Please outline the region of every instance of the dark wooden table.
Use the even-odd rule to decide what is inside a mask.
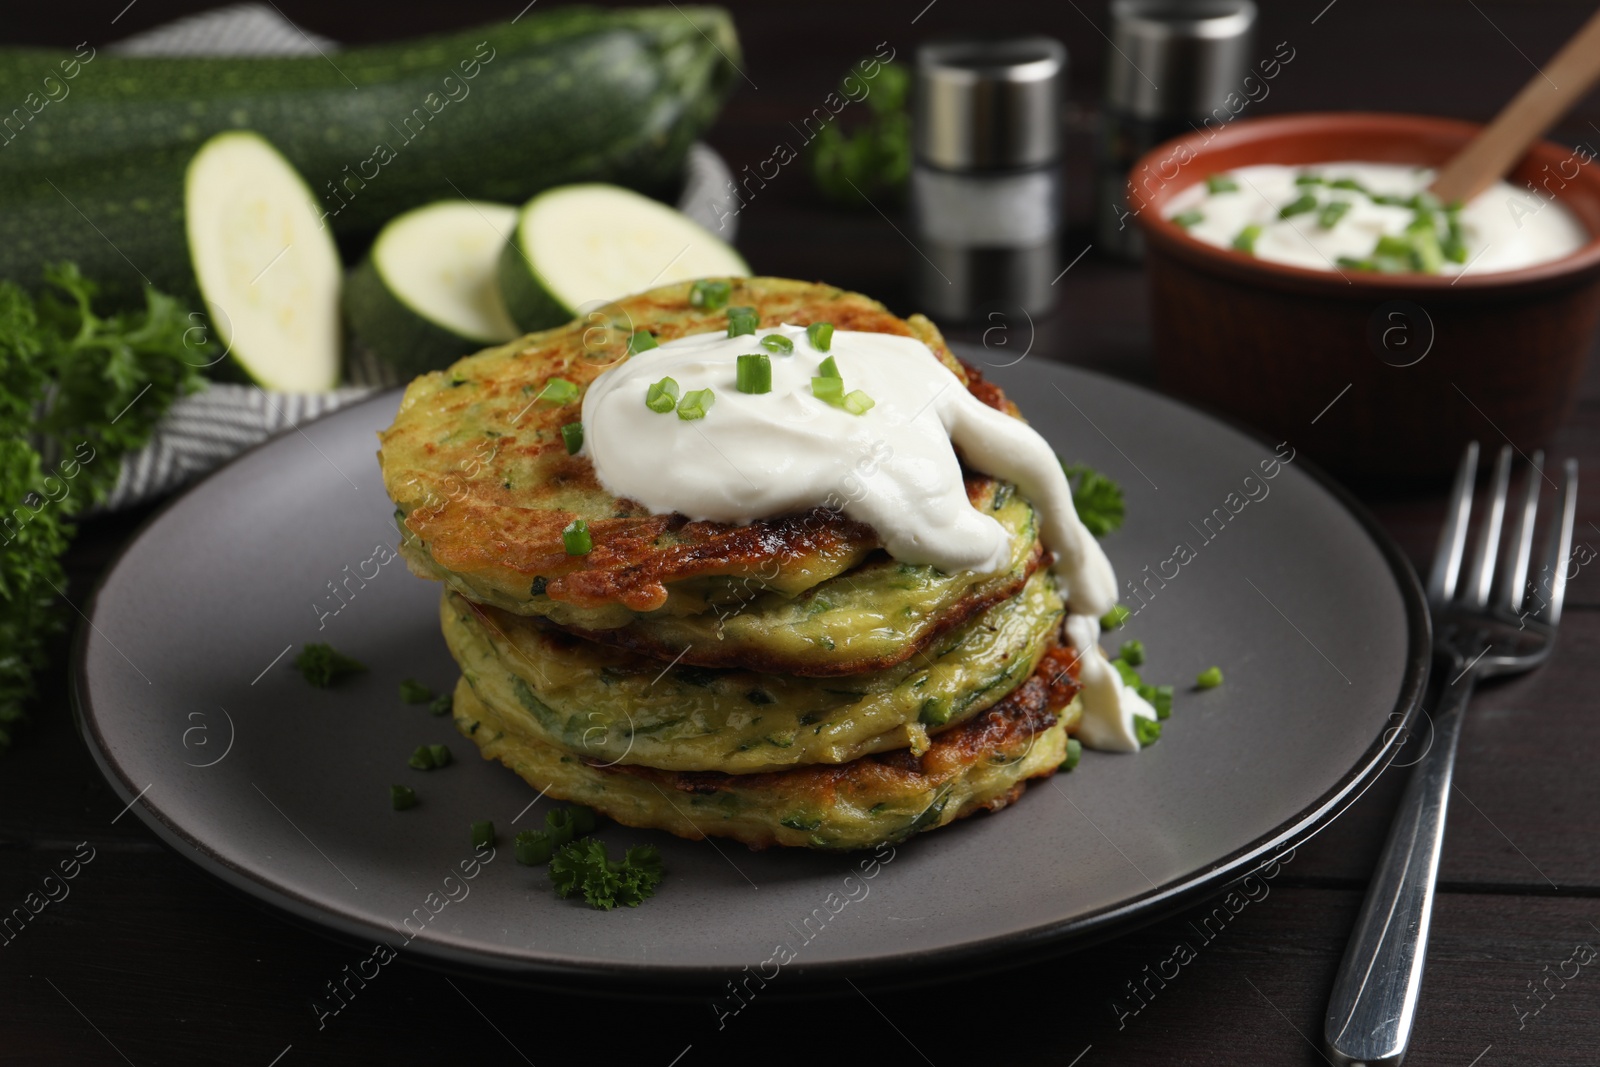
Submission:
[[[0,1063],[13,1064],[561,1063],[701,1064],[721,1061],[1120,1064],[1314,1064],[1329,987],[1402,782],[1393,771],[1310,842],[1256,900],[1134,1013],[1127,983],[1145,983],[1212,904],[1072,955],[983,979],[951,974],[941,986],[803,1002],[758,999],[721,1031],[707,1004],[606,1002],[456,979],[401,963],[319,1028],[310,1000],[361,952],[283,923],[212,883],[156,842],[103,785],[71,726],[64,667],[49,676],[33,727],[0,763],[0,905],[9,910],[86,841],[96,857],[21,936],[0,947]],[[1421,1065],[1600,1063],[1600,967],[1567,962],[1600,942],[1599,723],[1592,694],[1600,684],[1600,582],[1587,569],[1574,580],[1560,650],[1544,671],[1480,692],[1465,728],[1422,1008],[1410,1062]],[[1269,6],[1259,42],[1290,41],[1298,54],[1259,112],[1338,107],[1399,108],[1476,118],[1487,117],[1587,15],[1587,3],[1313,1]],[[1041,6],[1014,0],[819,1],[802,6],[737,4],[750,75],[711,138],[737,167],[765,158],[786,122],[812,108],[852,60],[887,40],[903,55],[933,32],[1045,31],[1065,40],[1074,58],[1068,256],[1090,244],[1087,160],[1103,43],[1104,2]],[[758,272],[826,280],[877,295],[908,312],[904,276],[912,251],[882,217],[829,210],[814,199],[798,166],[784,171],[741,216],[740,246]],[[1141,273],[1091,253],[1063,280],[1061,309],[1043,325],[1032,358],[1061,359],[1142,381],[1151,364]],[[282,10],[308,27],[348,42],[508,17],[522,2],[391,5],[280,0]],[[15,42],[97,43],[207,5],[199,0],[98,1],[8,11],[0,33]],[[143,514],[88,522],[68,560],[77,602]],[[1600,472],[1600,378],[1591,372],[1552,451]],[[1372,500],[1374,510],[1415,561],[1426,560],[1442,502],[1426,497]],[[1581,506],[1578,539],[1600,546],[1600,494],[1591,490]],[[1593,135],[1594,99],[1562,128],[1572,140]]]

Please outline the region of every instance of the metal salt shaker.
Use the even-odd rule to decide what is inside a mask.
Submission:
[[[1097,152],[1096,247],[1127,258],[1141,258],[1144,246],[1126,195],[1130,168],[1150,149],[1176,136],[1230,121],[1236,114],[1227,105],[1231,93],[1235,101],[1247,99],[1244,81],[1249,68],[1251,41],[1257,11],[1253,0],[1112,0],[1104,115]]]
[[[914,255],[912,286],[917,309],[944,320],[972,320],[987,312],[1020,309],[1031,316],[1047,311],[1053,303],[1062,213],[1060,105],[1067,61],[1066,49],[1055,39],[1035,36],[1000,40],[932,42],[917,49],[914,100],[914,163],[911,181]]]

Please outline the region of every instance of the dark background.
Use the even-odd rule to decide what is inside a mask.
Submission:
[[[1392,772],[1312,842],[1182,975],[1121,1026],[1111,1001],[1169,953],[1199,909],[1098,947],[1005,974],[904,992],[840,989],[838,999],[800,1003],[759,999],[722,1033],[705,1004],[617,1004],[445,977],[401,962],[319,1030],[309,1004],[324,982],[366,953],[288,926],[211,883],[156,842],[103,786],[71,729],[63,671],[49,681],[34,725],[0,765],[0,903],[8,909],[84,839],[99,853],[71,890],[0,952],[0,1064],[335,1063],[631,1063],[653,1067],[739,1061],[1117,1064],[1316,1064],[1328,990],[1402,781]],[[1599,725],[1594,696],[1600,678],[1600,583],[1582,574],[1572,588],[1561,650],[1545,671],[1485,691],[1474,701],[1463,739],[1423,1005],[1409,1062],[1417,1065],[1588,1064],[1600,1063],[1600,968],[1584,967],[1533,1017],[1528,993],[1585,942],[1600,945]],[[1486,120],[1593,10],[1577,2],[1267,1],[1258,27],[1257,52],[1287,40],[1297,55],[1251,114],[1327,109],[1404,110]],[[1045,4],[1002,0],[797,3],[732,3],[746,49],[742,65],[759,88],[741,84],[709,139],[737,169],[767,156],[789,121],[809,112],[853,61],[886,41],[904,58],[928,35],[1042,31],[1064,40],[1072,57],[1066,258],[1091,244],[1089,158],[1105,50],[1106,4],[1084,0]],[[869,293],[909,313],[904,277],[913,252],[882,217],[827,207],[812,194],[803,168],[786,168],[740,216],[739,246],[757,272],[819,279]],[[1062,308],[1042,326],[1037,353],[1146,381],[1151,361],[1141,272],[1091,252],[1062,283]],[[305,27],[346,43],[383,39],[508,18],[523,4],[460,0],[447,4],[278,2],[279,10]],[[7,4],[0,25],[6,43],[98,44],[212,5],[203,2]],[[88,522],[69,561],[75,592],[82,594],[145,512]],[[1426,560],[1441,501],[1425,497],[1373,501],[1380,518],[1416,561]],[[1589,374],[1573,416],[1551,447],[1600,471],[1600,384]],[[1600,134],[1600,103],[1592,96],[1554,134],[1569,141]],[[1600,544],[1600,495],[1591,491],[1580,511],[1579,538]]]

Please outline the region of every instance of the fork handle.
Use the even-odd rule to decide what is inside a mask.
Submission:
[[[1335,981],[1325,1025],[1325,1043],[1336,1067],[1397,1067],[1405,1057],[1419,999],[1455,758],[1464,710],[1474,688],[1474,673],[1457,662],[1447,668],[1462,672],[1443,688],[1433,721],[1432,740],[1413,769]]]

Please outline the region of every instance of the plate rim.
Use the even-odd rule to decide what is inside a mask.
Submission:
[[[1400,725],[1386,728],[1328,790],[1276,827],[1186,876],[1079,916],[979,940],[860,959],[790,966],[784,989],[770,992],[780,999],[817,994],[818,985],[860,979],[877,988],[908,988],[1010,969],[1082,949],[1171,916],[1189,904],[1250,875],[1306,842],[1358,799],[1389,766],[1417,712],[1428,683],[1432,662],[1431,617],[1419,578],[1404,553],[1359,500],[1308,457],[1297,457],[1296,466],[1352,516],[1382,558],[1402,600],[1407,638],[1402,679],[1391,716]],[[304,428],[288,427],[245,450],[163,502],[134,529],[101,571],[74,633],[69,658],[69,702],[76,727],[105,783],[166,846],[215,881],[290,924],[353,946],[392,938],[393,931],[339,914],[294,888],[247,875],[149,804],[112,755],[94,717],[86,672],[88,643],[104,586],[147,533],[187,496],[253,454]],[[711,965],[647,964],[600,961],[577,963],[415,940],[403,946],[409,960],[449,973],[522,985],[609,996],[696,1000],[715,993],[735,971]],[[1269,436],[1198,405],[1096,370],[1062,362],[1040,360],[1054,373],[1086,375],[1175,404],[1235,434],[1270,446]],[[369,407],[397,401],[405,386],[383,390],[311,421],[350,416]]]

